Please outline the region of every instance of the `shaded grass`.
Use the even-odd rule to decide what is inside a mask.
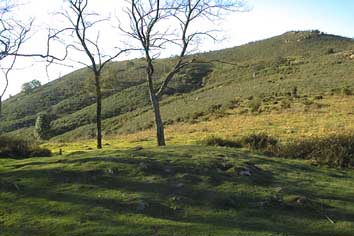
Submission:
[[[124,149],[119,151],[109,150],[100,152],[94,151],[50,158],[38,158],[19,161],[11,160],[0,160],[0,219],[1,235],[198,235],[326,235],[351,236],[354,229],[353,172],[341,170],[335,173],[332,169],[314,167],[302,161],[266,158],[235,149],[192,146],[173,146],[166,148]],[[322,206],[327,214],[336,221],[335,225],[330,224],[323,215],[313,210],[312,206],[292,205],[285,200],[294,195],[306,196]],[[238,173],[246,168],[251,170],[252,176],[243,176]]]

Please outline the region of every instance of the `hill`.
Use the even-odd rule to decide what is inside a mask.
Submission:
[[[237,47],[213,52],[199,54],[201,63],[196,64],[180,73],[164,96],[161,109],[166,124],[175,124],[181,122],[189,122],[193,123],[209,119],[210,115],[244,104],[242,113],[267,112],[286,108],[292,101],[291,97],[311,98],[315,96],[330,96],[338,94],[352,94],[354,87],[353,73],[354,69],[354,40],[314,31],[289,32],[279,36]],[[3,108],[4,116],[0,122],[0,133],[32,137],[35,119],[38,113],[46,111],[52,118],[52,141],[94,137],[95,132],[94,125],[94,99],[89,81],[90,77],[86,69],[82,69],[25,94],[21,93],[5,101]],[[105,135],[127,134],[151,128],[153,124],[153,117],[150,108],[144,76],[144,68],[141,59],[111,63],[104,72],[103,126]],[[174,58],[159,60],[157,68],[158,74],[166,73]],[[274,102],[278,101],[278,106],[264,106],[265,100]]]

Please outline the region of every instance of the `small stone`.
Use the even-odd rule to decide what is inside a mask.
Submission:
[[[106,170],[106,173],[112,175],[114,174],[114,170],[110,168]]]
[[[147,203],[141,200],[141,201],[138,202],[136,210],[140,212],[145,210],[148,205]]]
[[[20,191],[20,189],[18,185],[14,182],[13,184],[17,191]]]
[[[141,162],[139,165],[140,168],[144,170],[148,169],[148,167],[145,163]]]
[[[258,206],[263,207],[267,206],[269,203],[268,201],[262,201],[258,203]]]
[[[135,147],[134,147],[130,150],[135,151],[139,151],[145,149],[141,146],[137,146]]]
[[[296,199],[296,203],[300,205],[305,205],[308,200],[306,197],[302,196],[301,196]]]
[[[178,184],[177,183],[175,187],[177,188],[181,188],[185,186],[184,185],[183,183],[179,183]]]
[[[243,170],[239,172],[239,175],[242,176],[251,176],[251,172],[248,170]]]

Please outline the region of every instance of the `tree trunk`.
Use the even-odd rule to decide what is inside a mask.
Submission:
[[[147,63],[148,63],[146,68],[148,85],[150,98],[154,113],[156,129],[157,141],[157,145],[161,147],[162,146],[166,146],[164,132],[164,125],[161,116],[160,110],[159,97],[155,92],[153,81],[154,67],[152,60],[149,55],[147,51],[146,53],[147,57]]]
[[[2,96],[0,96],[0,119],[2,116]]]
[[[155,122],[157,135],[157,142],[158,146],[166,146],[164,132],[164,125],[161,117],[159,100],[157,96],[152,92],[154,91],[149,91],[150,93],[150,98],[152,105],[154,113],[155,118]]]
[[[96,95],[96,117],[97,135],[97,149],[102,149],[102,130],[101,121],[102,103],[102,97],[100,83],[100,74],[96,74],[95,77]]]

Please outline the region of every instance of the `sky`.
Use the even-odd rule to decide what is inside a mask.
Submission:
[[[292,30],[312,30],[316,29],[328,33],[354,38],[354,0],[248,0],[249,11],[243,12],[237,12],[227,15],[222,23],[216,27],[222,30],[224,40],[220,42],[208,42],[200,45],[200,51],[208,51],[237,46],[253,41],[256,41],[279,35]],[[40,52],[45,53],[45,45],[47,32],[42,30],[51,27],[58,28],[62,26],[62,22],[58,20],[58,16],[53,16],[53,12],[60,11],[63,7],[63,0],[24,0],[23,3],[16,12],[15,16],[25,21],[31,18],[35,17],[35,23],[33,27],[31,39],[26,43],[22,49],[23,53]],[[54,80],[72,71],[83,67],[82,64],[72,61],[65,63],[71,66],[64,66],[54,65],[50,66],[48,72],[45,68],[45,64],[38,60],[28,59],[19,59],[16,65],[16,69],[10,73],[9,87],[5,95],[5,99],[11,95],[15,95],[21,91],[21,85],[26,82],[36,79],[40,80],[43,84]],[[122,6],[123,0],[89,0],[90,9],[103,15],[109,15],[114,16],[119,13]],[[106,50],[109,51],[119,42],[119,32],[111,27],[117,25],[115,20],[110,24],[103,25],[101,31],[103,31],[101,38],[104,38],[103,45],[107,46]],[[76,61],[81,60],[86,63],[86,57],[83,55],[73,55]],[[129,59],[140,55],[124,55],[117,60]],[[0,93],[4,85],[4,81],[0,74]],[[61,53],[58,46],[56,53]],[[167,56],[175,52],[167,52]]]

